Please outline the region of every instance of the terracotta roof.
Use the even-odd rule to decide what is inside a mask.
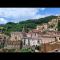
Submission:
[[[20,34],[24,36],[26,36],[26,32],[11,32],[11,34],[13,34],[20,35]]]
[[[38,37],[40,38],[36,37],[38,38],[34,37],[35,38],[29,37],[25,37],[22,39],[29,39],[36,40],[40,39],[39,40],[42,38]]]
[[[39,30],[33,29],[33,30],[25,34],[30,34],[42,32]]]
[[[33,28],[32,32],[36,32],[37,33],[42,32],[40,30],[34,29]]]
[[[53,34],[51,33],[60,34],[60,31],[50,31],[47,33],[51,32],[49,33]]]
[[[55,38],[55,36],[42,36],[40,37],[47,38]]]
[[[23,32],[21,32],[11,32],[11,34],[19,34]]]

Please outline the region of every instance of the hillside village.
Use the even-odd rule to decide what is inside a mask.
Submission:
[[[23,26],[22,32],[11,32],[10,35],[12,36],[5,35],[4,33],[0,33],[0,51],[3,52],[9,52],[7,51],[13,49],[13,53],[14,51],[17,52],[21,52],[22,49],[26,48],[31,49],[32,52],[60,52],[60,31],[58,31],[58,22],[60,22],[60,16],[56,17],[58,18],[53,19],[47,23],[42,23],[44,24],[38,25],[37,24],[36,29],[33,29],[28,32],[25,32],[25,30]]]

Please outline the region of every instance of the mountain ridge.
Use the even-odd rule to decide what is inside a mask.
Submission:
[[[33,19],[24,21],[18,22],[20,23],[9,22],[5,24],[0,24],[0,28],[1,26],[5,28],[1,29],[4,30],[4,33],[8,33],[16,31],[22,31],[23,28],[23,26],[26,32],[32,29],[35,29],[37,25],[40,25],[44,23],[47,23],[53,19],[57,18],[57,16],[48,16],[46,17],[37,19]]]

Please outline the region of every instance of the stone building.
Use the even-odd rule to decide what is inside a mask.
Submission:
[[[47,23],[45,23],[39,26],[39,24],[36,29],[41,31],[42,32],[48,29],[48,27]]]
[[[6,45],[6,41],[7,41],[9,36],[8,36],[4,34],[0,34],[0,48],[4,48]]]
[[[9,38],[6,42],[6,44],[5,48],[10,49],[21,49],[22,47],[22,42],[23,44],[22,39],[25,35],[26,37],[25,32],[12,32],[11,34],[11,38],[10,36]]]
[[[32,47],[32,46],[35,46],[36,47],[36,46],[41,46],[42,51],[51,51],[55,49],[57,49],[60,48],[60,47],[57,46],[60,46],[60,45],[58,45],[58,44],[56,45],[57,47],[55,48],[55,43],[59,43],[60,44],[60,31],[57,31],[58,29],[57,29],[57,23],[58,23],[58,21],[59,21],[60,17],[57,18],[56,19],[52,19],[53,20],[47,23],[45,23],[40,26],[37,26],[37,28],[30,31],[30,32],[27,33],[23,31],[22,32],[11,32],[11,37],[8,37],[2,34],[0,35],[0,45],[3,45],[4,46],[4,48],[13,49],[14,48],[14,49],[21,49],[22,47]],[[44,32],[45,30],[46,32]],[[47,31],[47,30],[49,30]],[[52,44],[54,44],[52,45]],[[49,47],[47,48],[47,47]],[[57,23],[56,22],[57,22]],[[24,29],[23,29],[24,30]],[[45,47],[46,47],[46,48]]]
[[[20,40],[16,41],[13,41],[9,40],[5,42],[7,43],[6,46],[3,48],[10,49],[21,49],[22,47],[22,42]]]
[[[60,16],[56,17],[58,18],[53,19],[47,23],[43,23],[42,25],[38,25],[36,29],[41,31],[41,32],[46,30],[51,31],[58,31],[58,26],[60,23]]]
[[[23,42],[23,46],[31,46],[29,47],[35,46],[39,46],[40,45],[40,41],[41,41],[39,37],[39,32],[41,31],[37,30],[33,29],[33,30],[27,33],[26,34],[26,38],[25,36],[22,40]]]
[[[23,37],[23,36],[22,32],[11,32],[11,36],[10,40],[13,41],[21,40]]]
[[[48,31],[45,33],[38,30],[37,30],[34,29],[34,30],[32,30],[31,32],[26,33],[27,36],[22,39],[23,42],[23,46],[25,46],[25,47],[28,46],[29,47],[35,46],[36,47],[36,46],[40,46],[41,49],[43,50],[40,50],[44,52],[46,50],[46,52],[52,51],[56,49],[59,49],[60,47],[58,47],[60,45],[56,43],[60,43],[60,32],[59,31]],[[55,42],[57,46],[56,46],[56,48],[55,48]],[[47,48],[48,46],[49,48]],[[43,47],[43,46],[45,46]],[[45,48],[46,47],[46,49]],[[47,44],[47,45],[46,44]],[[46,46],[45,45],[46,45]]]

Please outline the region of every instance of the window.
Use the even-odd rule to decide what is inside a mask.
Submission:
[[[58,49],[54,50],[57,52],[58,52]]]
[[[36,32],[35,35],[36,37]]]
[[[57,41],[57,38],[55,36],[55,41]]]
[[[17,37],[14,38],[17,39]]]
[[[40,43],[39,39],[38,41],[37,41],[39,45]]]
[[[3,38],[6,39],[6,37]]]
[[[25,44],[25,38],[24,40],[24,46]]]
[[[2,39],[1,36],[0,39]]]
[[[32,38],[32,33],[31,36]]]
[[[55,28],[55,30],[56,30],[56,29]]]
[[[59,39],[60,41],[60,38]]]
[[[39,44],[39,39],[38,42]]]

